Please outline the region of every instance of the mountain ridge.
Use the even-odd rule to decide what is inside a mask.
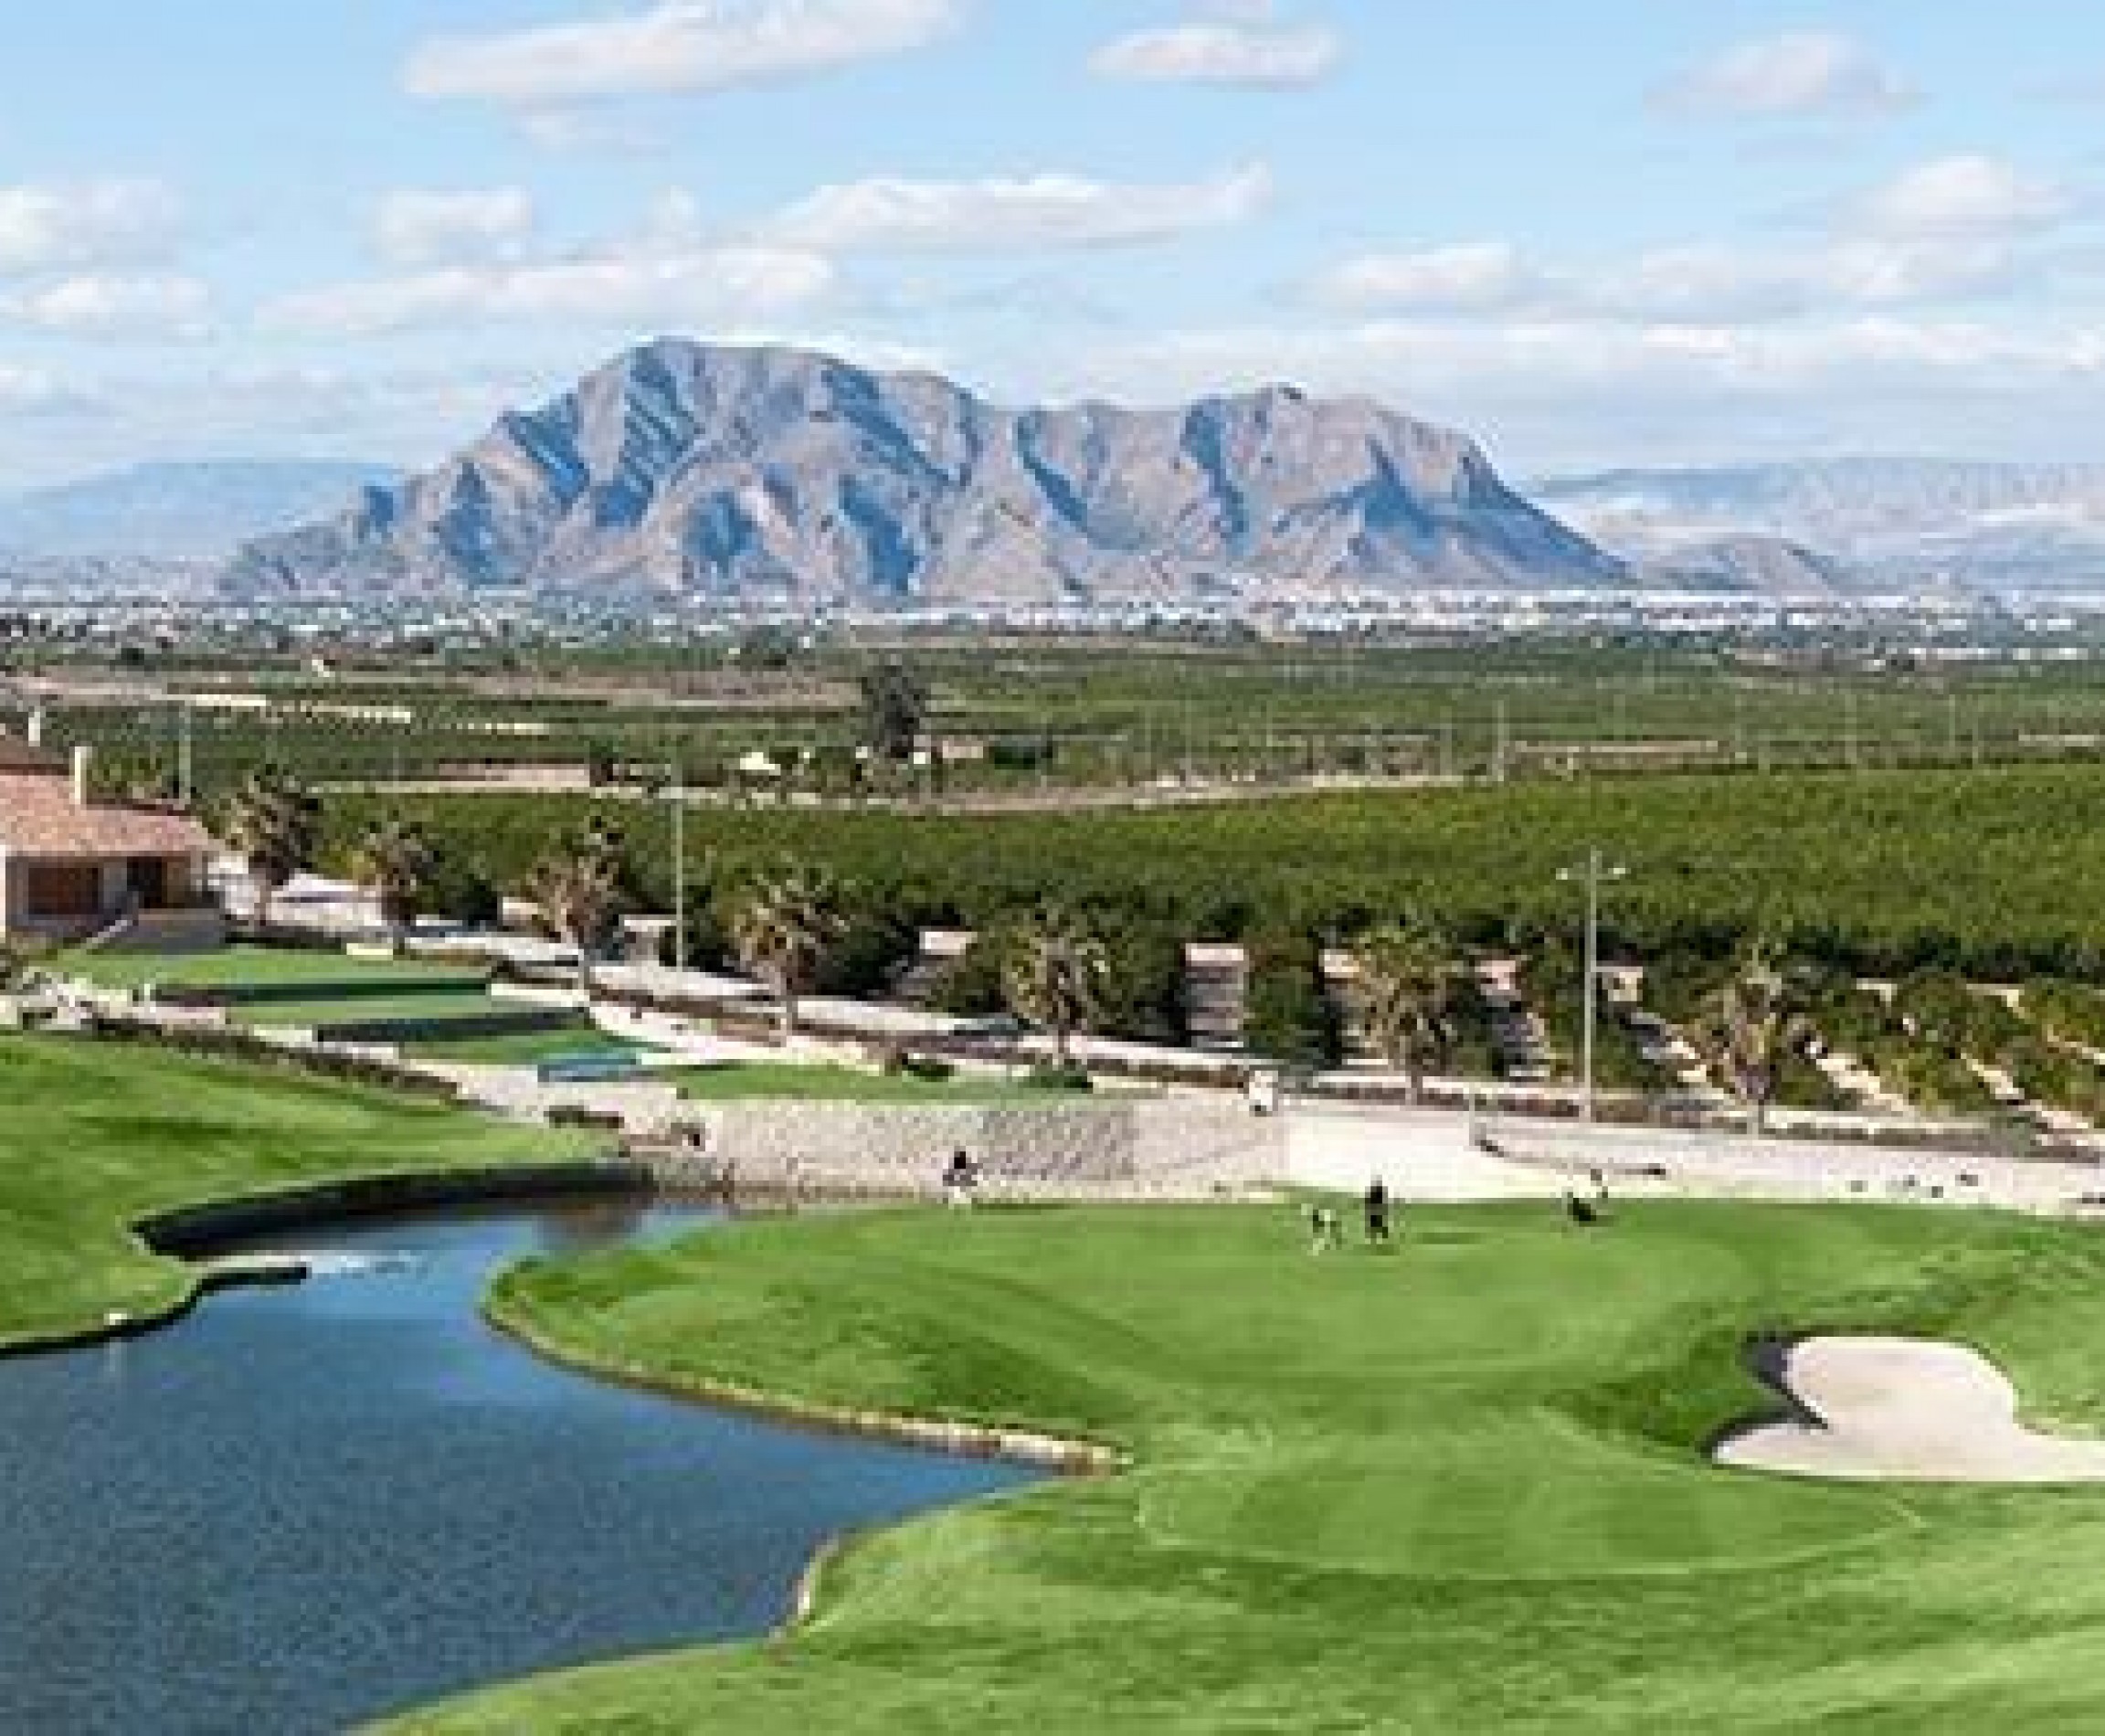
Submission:
[[[1621,552],[1709,542],[1723,535],[1777,537],[1839,564],[1857,590],[1914,596],[1952,587],[2005,594],[2105,591],[2105,464],[1866,456],[1683,469],[1624,469],[1537,480],[1530,492],[1596,540]]]
[[[367,487],[333,520],[249,542],[227,570],[231,587],[262,595],[341,588],[445,592],[493,587],[673,589],[741,602],[819,604],[1037,603],[1462,587],[1610,587],[1625,578],[1623,564],[1515,493],[1473,439],[1358,397],[1318,399],[1288,386],[1145,410],[1095,400],[1059,408],[1007,408],[932,373],[881,373],[804,349],[725,346],[666,337],[626,352],[537,408],[505,413],[481,439],[435,469],[390,486]]]

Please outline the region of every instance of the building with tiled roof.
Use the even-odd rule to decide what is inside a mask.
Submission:
[[[0,937],[74,941],[131,922],[149,942],[160,930],[188,944],[219,930],[207,886],[207,867],[218,846],[195,820],[168,810],[101,801],[91,793],[86,751],[79,753],[71,771],[18,738],[0,736]]]

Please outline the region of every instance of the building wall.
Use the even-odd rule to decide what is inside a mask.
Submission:
[[[39,864],[0,848],[0,935],[16,938],[70,939],[116,918],[127,909],[131,890],[130,858],[118,858],[90,865],[93,878],[90,898],[77,902],[93,903],[92,910],[52,909],[51,905],[77,901],[51,896],[57,889],[48,884],[39,890],[32,884],[39,876]],[[181,910],[197,903],[205,884],[203,863],[189,857],[164,857],[166,878],[164,901],[152,908]]]

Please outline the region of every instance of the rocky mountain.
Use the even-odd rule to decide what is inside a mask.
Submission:
[[[481,440],[437,470],[390,486],[369,486],[334,520],[250,543],[228,569],[227,583],[249,594],[375,589],[441,592],[484,587],[682,589],[740,603],[1021,603],[1270,594],[1323,595],[1423,587],[1604,587],[1621,581],[1620,564],[1511,492],[1471,440],[1359,399],[1320,401],[1286,386],[1170,409],[1000,408],[934,375],[877,373],[808,352],[662,340],[625,355],[542,408],[506,416]]]
[[[161,562],[224,561],[252,537],[293,526],[336,507],[350,492],[367,484],[392,482],[398,473],[379,466],[341,462],[225,461],[142,465],[67,484],[0,496],[0,553],[48,561]]]
[[[1583,531],[1622,552],[1748,535],[1782,538],[1836,562],[1856,591],[1913,593],[1963,588],[2002,592],[2105,592],[2105,465],[2021,465],[1934,460],[1865,458],[1706,470],[1631,471],[1549,480],[1534,485],[1533,495]]]

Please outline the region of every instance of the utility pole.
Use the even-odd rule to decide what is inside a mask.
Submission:
[[[185,701],[179,710],[178,793],[181,805],[186,810],[191,806],[194,797],[194,751],[192,710],[188,703]]]
[[[1509,721],[1507,702],[1501,698],[1497,706],[1494,778],[1496,783],[1502,785],[1508,781]]]
[[[688,967],[688,937],[685,919],[687,905],[686,800],[683,767],[676,764],[671,794],[672,805],[672,848],[674,968],[683,974]]]
[[[1563,883],[1583,882],[1586,889],[1586,906],[1581,1039],[1581,1088],[1582,1119],[1591,1125],[1596,1118],[1595,1066],[1597,1005],[1599,988],[1599,936],[1601,889],[1604,882],[1615,882],[1627,878],[1628,871],[1624,866],[1605,864],[1602,851],[1597,846],[1590,851],[1585,867],[1561,870],[1558,877]]]

